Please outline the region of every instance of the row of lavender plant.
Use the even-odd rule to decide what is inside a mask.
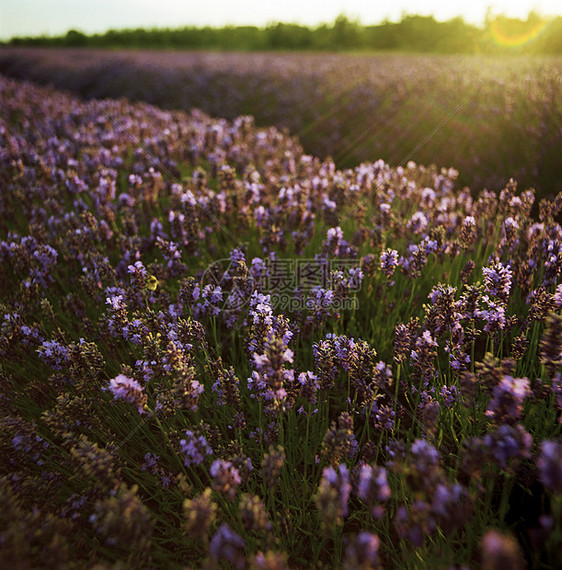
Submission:
[[[126,97],[171,109],[198,108],[214,116],[231,118],[250,113],[259,125],[275,125],[299,136],[307,152],[322,157],[331,156],[341,168],[381,158],[392,164],[403,164],[410,158],[422,164],[455,165],[463,182],[475,189],[500,188],[512,177],[527,186],[535,186],[540,197],[562,191],[559,149],[562,144],[561,58],[500,58],[469,56],[371,55],[291,53],[231,53],[168,51],[121,51],[14,48],[4,47],[0,52],[0,72],[74,91],[85,97]]]
[[[538,220],[530,217],[535,192],[518,190],[515,182],[473,198],[468,188],[456,189],[457,171],[416,165],[392,168],[380,160],[345,170],[303,153],[298,141],[272,128],[257,128],[248,115],[229,122],[117,100],[79,101],[64,93],[4,78],[0,83],[0,212],[0,407],[0,560],[15,567],[252,568],[495,568],[552,567],[560,562],[562,535],[561,349],[562,345],[562,229],[556,220],[562,206],[562,195],[540,201]]]

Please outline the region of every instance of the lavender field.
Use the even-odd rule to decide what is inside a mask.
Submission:
[[[218,120],[200,110],[172,111],[123,98],[82,100],[66,92],[4,77],[0,79],[0,449],[0,566],[8,568],[325,568],[548,569],[562,565],[562,263],[561,192],[544,198],[514,180],[475,193],[459,184],[455,162],[468,161],[469,148],[436,167],[411,161],[393,167],[380,158],[342,170],[333,160],[304,153],[300,140],[274,127],[258,127],[249,114]],[[559,78],[544,86],[528,85],[527,112],[541,114],[547,107],[529,103],[559,85]],[[216,88],[215,114],[229,115],[236,106]],[[420,82],[413,76],[397,82],[389,101]],[[334,143],[346,139],[325,115],[324,133],[333,132]],[[88,94],[105,97],[99,78]],[[135,98],[127,73],[122,94]],[[512,150],[519,140],[504,132]],[[76,76],[61,67],[64,82]],[[174,92],[159,80],[153,88]],[[277,99],[270,113],[284,112]]]
[[[420,164],[453,167],[459,171],[458,183],[476,192],[503,187],[512,177],[526,188],[535,187],[538,197],[555,196],[562,188],[562,57],[511,57],[399,54],[259,53],[33,48],[0,48],[0,73],[68,89],[86,98],[124,97],[170,109],[199,109],[213,116],[232,120],[241,115],[252,114],[258,126],[276,126],[298,136],[306,152],[324,159],[331,157],[339,168],[352,168],[364,161],[373,162],[381,158],[391,165],[405,165],[411,159]]]

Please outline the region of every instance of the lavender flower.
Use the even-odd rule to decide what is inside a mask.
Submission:
[[[521,418],[523,403],[525,398],[529,397],[531,393],[529,378],[514,378],[506,374],[497,385],[493,388],[493,396],[489,403],[486,413],[487,416],[495,419],[498,424],[502,422],[510,424],[517,423]]]
[[[119,491],[102,500],[96,501],[93,512],[88,520],[96,532],[109,548],[126,550],[131,544],[135,544],[135,548],[140,550],[135,556],[147,557],[150,551],[150,541],[153,530],[153,525],[148,509],[137,495],[137,485],[129,489],[123,483]]]
[[[553,493],[558,494],[562,494],[562,443],[559,441],[552,441],[546,440],[541,443],[539,456],[536,462],[539,475],[539,479],[546,488]]]
[[[416,376],[426,382],[436,375],[435,365],[435,361],[438,346],[437,342],[428,330],[424,330],[421,336],[416,339],[414,348],[411,352],[410,357],[411,362],[415,368]]]
[[[414,335],[418,325],[417,319],[410,321],[408,324],[400,323],[395,327],[395,337],[394,360],[396,364],[401,364],[407,360],[414,345]]]
[[[372,569],[376,569],[381,567],[379,555],[380,540],[377,535],[364,531],[358,533],[353,539],[349,540],[346,547],[342,565],[342,570],[356,570],[361,569],[365,570]]]
[[[348,513],[348,502],[351,490],[351,484],[349,478],[349,471],[345,465],[340,465],[338,471],[333,467],[327,467],[323,469],[322,478],[317,492],[315,496],[315,501],[321,518],[322,524],[327,530],[331,529],[333,525],[340,525]]]
[[[343,237],[343,230],[338,226],[328,229],[327,233],[327,237],[325,245],[326,250],[335,256],[339,256],[340,250],[346,243]]]
[[[287,558],[286,554],[269,550],[265,553],[261,551],[257,552],[252,561],[252,570],[289,570],[287,563]]]
[[[224,560],[237,569],[242,569],[246,566],[244,552],[245,541],[224,522],[210,540],[209,549],[211,557],[216,563],[220,560]]]
[[[418,211],[413,214],[411,219],[407,222],[407,228],[415,234],[419,234],[424,231],[425,231],[429,223],[424,213],[420,211]]]
[[[453,407],[456,402],[460,401],[460,396],[459,391],[456,385],[448,386],[444,385],[441,389],[440,394],[443,399],[443,404],[445,408],[449,409]]]
[[[562,308],[562,284],[559,284],[556,289],[553,299],[555,305],[558,309]]]
[[[50,274],[57,261],[58,256],[58,252],[49,245],[41,245],[33,252],[33,256],[39,267],[31,269],[30,274],[32,281],[38,283],[41,288],[46,288],[48,284],[52,282],[53,278]]]
[[[154,474],[158,474],[158,462],[159,456],[151,453],[147,452],[144,457],[144,462],[142,466],[142,470]]]
[[[416,439],[412,444],[410,450],[413,458],[416,464],[416,468],[422,473],[426,473],[439,464],[441,456],[438,450],[424,439]]]
[[[346,412],[342,412],[338,418],[337,427],[334,421],[326,432],[322,442],[321,452],[321,456],[332,465],[337,464],[342,459],[351,455],[355,443],[355,439],[353,431],[353,419],[350,414]]]
[[[320,387],[317,376],[310,371],[305,372],[301,372],[298,376],[297,380],[301,387],[300,390],[300,395],[305,399],[311,404],[316,404],[317,400],[317,393]]]
[[[68,348],[62,344],[54,340],[50,341],[44,341],[37,351],[41,359],[54,370],[62,370],[68,366],[69,356]]]
[[[544,364],[553,376],[559,370],[562,365],[562,316],[555,313],[550,313],[546,320],[546,328],[541,340],[541,364]]]
[[[191,465],[200,465],[204,460],[206,455],[211,455],[213,452],[205,437],[201,435],[198,436],[190,430],[186,430],[186,438],[179,441],[182,453],[185,455],[184,464],[188,467]]]
[[[334,344],[329,338],[313,345],[313,354],[318,374],[319,382],[322,389],[329,389],[333,386],[335,378],[338,372],[337,359]]]
[[[214,490],[223,494],[228,501],[232,501],[235,497],[238,485],[240,485],[241,481],[239,471],[233,466],[231,462],[218,459],[212,463],[209,473],[213,479],[212,485]]]
[[[409,539],[415,546],[420,547],[423,543],[424,539],[433,533],[436,527],[436,522],[431,515],[431,506],[422,500],[415,500],[409,509],[405,505],[400,505],[397,510],[394,519],[394,523],[398,536]]]
[[[521,459],[530,457],[530,452],[533,440],[532,436],[519,424],[515,426],[503,424],[498,427],[495,431],[485,434],[482,438],[474,438],[467,442],[469,449],[467,456],[476,451],[479,446],[484,457],[487,455],[493,457],[500,468],[506,470],[517,464]]]
[[[502,228],[502,237],[499,246],[500,250],[508,249],[512,249],[516,246],[518,242],[517,235],[517,230],[520,230],[517,220],[510,216],[504,220]]]
[[[379,405],[377,401],[375,401],[372,406],[370,416],[372,423],[377,430],[390,431],[394,428],[396,415],[392,405],[387,404]]]
[[[492,529],[487,531],[482,540],[482,566],[483,570],[504,570],[508,568],[515,570],[523,570],[526,566],[519,546],[515,538],[510,535],[502,534]]]
[[[462,525],[464,523],[463,518],[463,514],[462,502],[466,499],[467,493],[466,489],[459,483],[450,484],[449,481],[438,483],[433,493],[431,507],[433,513],[436,517],[441,527],[448,531],[445,527],[452,523],[453,527]]]
[[[512,474],[518,484],[542,484],[546,512],[528,538],[556,547],[557,507],[562,490],[561,441],[553,437],[562,422],[562,226],[562,194],[541,200],[538,223],[531,220],[532,190],[516,197],[513,181],[500,194],[455,189],[456,170],[407,164],[394,169],[381,160],[340,171],[332,160],[303,154],[299,141],[274,128],[257,129],[251,117],[216,120],[193,108],[189,114],[111,100],[82,103],[54,91],[2,78],[0,87],[0,183],[0,390],[1,504],[11,524],[0,533],[3,557],[46,567],[65,567],[86,558],[73,545],[70,531],[83,529],[103,546],[98,563],[117,560],[142,569],[165,558],[166,541],[160,540],[165,509],[154,509],[156,538],[145,502],[183,496],[183,519],[174,530],[185,535],[185,564],[191,567],[279,569],[306,563],[305,541],[290,536],[326,531],[316,564],[362,569],[415,564],[414,546],[422,545],[421,558],[459,565],[463,555],[486,568],[517,568],[522,559],[515,539],[492,532],[486,533],[480,549],[453,548],[471,524],[471,500],[496,505],[487,485]],[[269,66],[277,84],[264,92],[256,78],[264,58],[235,57],[230,61],[255,66],[248,78],[259,103],[273,93],[285,111],[303,93],[314,119],[323,109],[320,74],[299,75],[278,60]],[[135,448],[97,445],[108,434],[115,440],[127,438],[127,416],[145,413],[153,397],[158,420],[149,412]],[[372,97],[367,83],[360,81],[350,89],[338,85],[345,113]],[[224,227],[235,228],[239,243],[264,249],[263,258],[246,257],[244,245],[225,255]],[[239,96],[210,89],[209,108],[240,104]],[[361,287],[365,314],[338,315]],[[181,73],[195,102],[206,73]],[[294,510],[313,499],[320,528]],[[133,480],[135,464],[143,486],[142,500],[120,480]],[[100,386],[113,405],[107,418],[98,412]],[[153,449],[159,431],[168,434],[173,449]],[[312,62],[328,68],[338,86],[333,56]],[[381,361],[374,346],[387,358],[394,339],[394,366]],[[297,549],[284,555],[272,533]],[[121,364],[123,373],[105,381],[103,372]],[[341,112],[328,117],[336,141]],[[228,257],[227,271],[203,261]],[[204,58],[205,66],[216,76],[217,58]],[[392,89],[395,104],[409,90]],[[375,526],[385,533],[385,544],[373,533]],[[285,300],[292,319],[279,314]],[[533,100],[552,100],[538,89]],[[485,345],[504,359],[483,354]],[[172,464],[174,448],[184,465]],[[532,131],[537,121],[520,121]],[[457,435],[465,449],[451,445]]]
[[[384,511],[380,503],[388,501],[391,495],[391,491],[388,485],[386,469],[382,467],[373,467],[370,465],[366,464],[361,467],[357,491],[357,495],[368,507],[372,515],[377,519],[381,517]]]
[[[268,275],[268,268],[266,263],[262,258],[256,257],[252,259],[250,270],[250,273],[252,277],[254,285],[257,291],[263,290],[265,286]]]
[[[218,397],[218,404],[222,406],[226,405],[238,409],[240,403],[239,384],[239,380],[236,376],[233,368],[232,367],[228,370],[220,370],[216,381],[212,387],[212,391],[216,392]]]
[[[294,370],[284,368],[285,364],[293,362],[293,352],[286,346],[290,336],[279,337],[271,328],[270,333],[262,342],[261,353],[254,352],[253,357],[256,370],[248,380],[248,385],[251,390],[257,391],[253,396],[266,400],[269,404],[270,411],[284,411],[292,405],[292,401],[287,400],[288,392],[294,381]]]
[[[398,264],[399,256],[398,251],[389,248],[381,253],[380,260],[380,266],[385,275],[390,278],[393,274]]]
[[[340,362],[340,366],[345,370],[349,371],[352,365],[352,363],[356,355],[356,345],[355,340],[344,335],[339,336],[329,333],[328,333],[325,339],[332,341],[335,351],[335,353]]]
[[[187,533],[190,537],[203,539],[207,537],[210,525],[214,522],[218,505],[212,499],[212,490],[208,486],[201,494],[193,499],[187,499],[184,501],[183,508],[186,520]]]
[[[121,374],[110,380],[108,389],[112,392],[114,399],[122,399],[128,403],[135,405],[140,413],[144,413],[145,412],[144,408],[147,402],[147,396],[144,394],[142,386],[135,380],[124,375],[124,374]]]
[[[136,284],[139,282],[142,283],[144,278],[148,277],[148,272],[144,266],[143,262],[139,260],[132,265],[129,265],[127,269],[129,274],[131,274]]]
[[[316,286],[311,289],[310,295],[306,302],[307,308],[312,312],[319,312],[323,314],[329,314],[329,310],[334,302],[335,300],[335,296],[334,291],[317,286]]]
[[[456,309],[456,304],[454,299],[456,291],[454,287],[439,284],[434,287],[428,296],[432,305],[428,310],[426,307],[428,327],[436,336],[444,332],[451,332],[459,323],[460,315]]]
[[[199,318],[204,315],[217,316],[220,312],[219,302],[220,304],[223,300],[223,292],[221,287],[210,284],[207,284],[201,291],[201,297],[203,303],[200,302],[196,305],[194,313],[196,318]]]
[[[476,316],[484,320],[486,323],[484,327],[484,331],[492,334],[505,328],[506,324],[506,309],[505,305],[496,302],[490,299],[491,298],[487,295],[482,296],[482,302],[486,304],[487,308],[476,311]]]
[[[239,506],[241,519],[246,530],[257,532],[263,532],[271,529],[271,524],[268,519],[268,515],[265,506],[260,498],[256,495],[250,495],[245,493],[241,496]]]
[[[273,317],[273,310],[271,304],[271,296],[254,291],[250,301],[250,313],[254,324],[262,323],[266,325],[271,326],[273,322],[272,315]]]
[[[459,241],[463,249],[467,249],[473,244],[476,239],[477,235],[476,228],[476,222],[474,216],[466,216],[463,221],[462,227],[460,232]]]
[[[424,429],[426,433],[435,436],[437,430],[437,426],[440,410],[439,402],[425,391],[422,391],[421,396],[422,401],[420,403],[418,407],[418,411],[421,417]]]
[[[485,280],[485,287],[488,294],[492,296],[496,297],[505,303],[509,298],[513,275],[511,268],[502,264],[500,261],[491,266],[482,268]]]
[[[281,473],[286,457],[283,446],[277,446],[277,448],[270,447],[268,453],[265,454],[262,463],[262,474],[267,487],[272,489],[276,486],[281,475]]]
[[[123,300],[123,296],[121,293],[120,295],[116,295],[110,296],[106,298],[106,304],[108,305],[115,311],[116,311],[127,308]]]

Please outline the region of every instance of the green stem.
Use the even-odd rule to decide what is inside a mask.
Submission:
[[[310,417],[310,409],[311,405],[308,403],[307,417],[306,422],[305,444],[304,467],[304,478],[306,482],[307,476],[308,463],[309,455],[309,439]]]
[[[502,525],[509,508],[509,501],[512,491],[515,479],[514,475],[511,473],[507,473],[505,476],[504,484],[503,486],[499,512],[499,518]]]

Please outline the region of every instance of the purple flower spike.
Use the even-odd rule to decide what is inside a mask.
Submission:
[[[531,392],[529,378],[516,378],[506,375],[502,379],[499,384],[494,387],[493,396],[486,411],[486,415],[504,423],[513,424],[518,422],[521,416],[522,412],[523,403],[526,397],[530,396]]]
[[[201,464],[204,460],[205,456],[214,453],[203,435],[198,436],[188,429],[186,432],[186,439],[180,440],[180,445],[185,456],[184,463],[187,466]]]
[[[550,441],[546,440],[541,443],[540,450],[540,454],[537,460],[537,467],[540,480],[545,487],[552,492],[558,494],[562,494],[562,443],[559,441]]]
[[[231,564],[234,568],[239,569],[245,568],[244,548],[245,544],[244,540],[224,522],[213,536],[210,542],[209,549],[211,557],[216,561],[222,559]]]
[[[147,398],[141,386],[137,381],[122,374],[121,374],[111,380],[109,385],[109,389],[113,394],[115,399],[122,399],[129,403],[135,405],[140,413],[144,413],[144,407],[147,401]]]

